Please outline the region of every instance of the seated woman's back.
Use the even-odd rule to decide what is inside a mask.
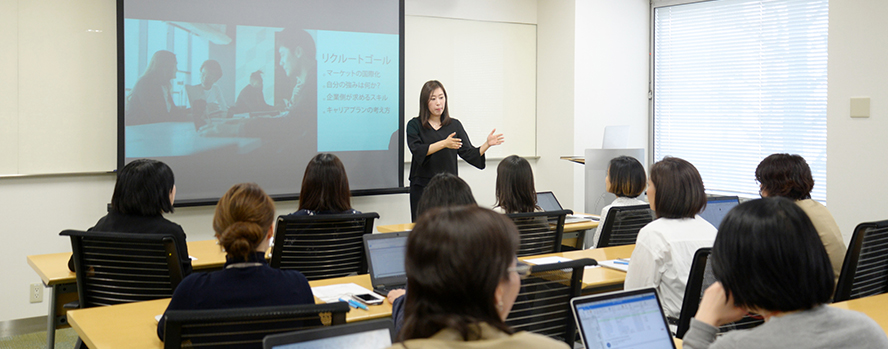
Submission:
[[[298,272],[270,268],[264,256],[273,233],[272,227],[275,217],[274,203],[257,184],[251,183],[235,184],[218,202],[213,222],[213,227],[220,244],[226,252],[227,260],[223,269],[215,272],[193,274],[185,278],[176,289],[167,310],[219,309],[303,304],[314,304],[314,297],[305,277]],[[162,319],[158,324],[158,335],[162,340],[164,323]]]
[[[472,206],[432,208],[421,216],[408,238],[405,262],[409,291],[406,296],[404,325],[398,339],[405,341],[392,348],[567,348],[566,344],[541,335],[524,332],[514,333],[504,322],[514,303],[520,289],[519,269],[516,264],[518,233],[513,223],[507,218],[490,210]]]
[[[637,198],[644,192],[646,184],[646,177],[643,166],[637,159],[627,156],[620,156],[610,160],[605,179],[605,185],[607,192],[611,193],[616,195],[616,199],[609,205],[605,206],[602,210],[600,216],[600,220],[594,234],[586,234],[584,244],[584,248],[595,248],[598,244],[602,228],[605,224],[610,208],[615,207],[639,205],[646,205],[647,203]]]
[[[320,153],[311,159],[306,167],[299,196],[299,209],[290,215],[342,214],[359,214],[360,212],[352,208],[350,202],[350,192],[348,178],[344,166],[338,157],[332,154]]]
[[[502,160],[497,167],[496,190],[495,189],[496,201],[494,210],[503,213],[524,213],[537,211],[541,210],[536,201],[536,194],[532,170],[527,160],[515,155],[510,155]]]

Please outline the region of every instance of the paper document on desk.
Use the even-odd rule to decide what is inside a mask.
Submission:
[[[547,264],[567,262],[572,260],[567,258],[561,257],[543,257],[541,258],[527,259],[523,260],[524,262],[536,265]]]
[[[622,259],[608,260],[598,261],[598,265],[609,268],[625,272],[629,270],[628,269],[630,258],[624,258]]]
[[[354,283],[348,283],[346,284],[339,284],[333,285],[312,287],[312,292],[314,296],[326,303],[331,303],[338,302],[340,298],[346,299],[350,299],[352,295],[366,294],[371,293],[371,291]]]

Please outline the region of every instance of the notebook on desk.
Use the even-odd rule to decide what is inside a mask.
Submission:
[[[537,205],[544,211],[559,211],[563,209],[552,191],[545,191],[543,192],[537,192],[536,195]],[[590,217],[579,216],[575,215],[567,215],[565,219],[565,224],[570,223],[574,223],[588,221],[593,221],[594,219]]]
[[[722,220],[728,212],[739,204],[739,198],[736,196],[720,196],[718,197],[712,197],[708,198],[706,208],[699,215],[704,219],[717,228],[718,228]]]
[[[329,348],[354,348],[383,349],[391,346],[393,339],[393,322],[390,318],[381,320],[365,321],[354,323],[293,332],[266,336],[263,341],[263,349],[306,349]]]
[[[582,341],[587,349],[617,349],[626,348],[675,349],[675,344],[655,288],[640,289],[579,297],[571,299],[571,306]]]
[[[364,246],[368,261],[369,272],[373,291],[385,297],[392,289],[400,289],[405,287],[407,280],[404,261],[405,259],[407,238],[410,231],[379,234],[367,234],[363,235]]]

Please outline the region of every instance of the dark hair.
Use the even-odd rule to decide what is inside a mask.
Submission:
[[[263,81],[262,75],[263,73],[261,69],[251,73],[250,78],[252,80],[257,80],[261,82]]]
[[[157,50],[152,56],[145,71],[140,79],[148,79],[155,80],[159,83],[163,84],[167,86],[172,86],[169,77],[172,73],[178,72],[176,55],[172,52],[165,50]]]
[[[789,199],[778,197],[748,201],[732,209],[721,222],[711,253],[713,275],[733,297],[736,306],[776,311],[786,311],[805,310],[828,301],[834,290],[834,275],[828,255],[816,230],[806,213]]]
[[[157,216],[165,212],[171,214],[174,210],[170,198],[175,182],[173,173],[170,167],[161,161],[149,159],[137,159],[125,165],[118,173],[111,201],[111,210],[122,214],[146,216]]]
[[[536,195],[532,170],[528,161],[525,159],[515,155],[510,155],[502,160],[497,167],[496,189],[495,190],[496,201],[495,206],[501,207],[506,213],[520,213],[533,212],[540,207],[536,203]]]
[[[635,158],[627,156],[620,156],[610,160],[607,172],[610,184],[610,186],[607,190],[619,197],[627,197],[634,198],[639,196],[644,192],[646,185],[646,176],[643,165]]]
[[[702,179],[696,168],[690,163],[683,159],[672,157],[666,157],[651,167],[650,174],[650,180],[655,188],[654,209],[658,217],[671,218],[692,218],[706,207],[707,200]]]
[[[344,166],[338,157],[332,154],[320,153],[311,159],[306,167],[299,196],[299,210],[305,209],[316,211],[331,211],[338,212],[345,211],[351,208],[349,182]]]
[[[496,307],[495,291],[500,282],[509,278],[508,268],[515,260],[519,240],[517,228],[506,216],[476,206],[437,207],[420,216],[407,241],[405,264],[409,290],[405,304],[405,320],[399,336],[404,340],[429,337],[445,328],[456,330],[464,340],[478,339],[469,326],[483,322],[511,335],[512,331],[501,319]]]
[[[202,63],[200,70],[206,69],[207,72],[213,74],[217,79],[223,77],[223,72],[221,66],[219,62],[211,59],[212,60],[207,60]]]
[[[239,183],[230,188],[217,203],[213,220],[213,228],[220,243],[225,250],[228,256],[248,260],[252,254],[265,238],[275,219],[275,206],[273,201],[256,183]]]
[[[453,174],[443,172],[434,176],[425,188],[417,206],[416,214],[419,216],[430,209],[437,207],[457,206],[466,205],[476,205],[471,189],[464,180]]]
[[[761,161],[755,171],[756,180],[761,184],[761,190],[769,196],[780,196],[796,200],[811,199],[810,193],[814,185],[814,180],[810,168],[804,158],[798,155],[782,154],[772,154]]]
[[[432,94],[436,89],[440,88],[445,96],[445,104],[444,109],[440,118],[441,125],[449,125],[451,120],[449,116],[449,112],[446,89],[444,87],[438,80],[429,80],[422,87],[419,99],[420,100],[419,107],[419,115],[421,124],[425,128],[430,128],[429,119],[431,112],[428,108],[428,103]]]
[[[316,50],[315,41],[309,33],[301,29],[285,29],[277,34],[278,45],[285,47],[292,52],[298,47],[301,47],[304,56],[316,61]]]

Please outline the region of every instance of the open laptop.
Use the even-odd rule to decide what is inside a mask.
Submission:
[[[556,198],[553,192],[549,191],[545,191],[543,192],[537,192],[536,195],[537,205],[544,211],[557,211],[564,210]],[[589,217],[574,215],[567,215],[565,219],[565,224],[572,223],[597,220],[593,217]]]
[[[371,321],[364,321],[342,325],[338,325],[294,332],[270,335],[263,339],[263,349],[314,349],[337,348],[354,348],[383,349],[391,346],[393,339],[393,322],[390,318]]]
[[[571,299],[571,306],[577,326],[586,349],[622,349],[626,348],[675,349],[675,344],[658,296],[654,288],[641,289],[578,297]]]
[[[405,269],[405,256],[407,239],[409,232],[405,232],[373,234],[367,234],[363,235],[363,242],[368,261],[369,271],[374,292],[385,297],[390,290],[405,288],[407,281]]]
[[[699,215],[714,226],[718,228],[722,220],[729,211],[739,204],[739,198],[736,196],[720,196],[716,197],[712,197],[708,198],[706,208]]]

